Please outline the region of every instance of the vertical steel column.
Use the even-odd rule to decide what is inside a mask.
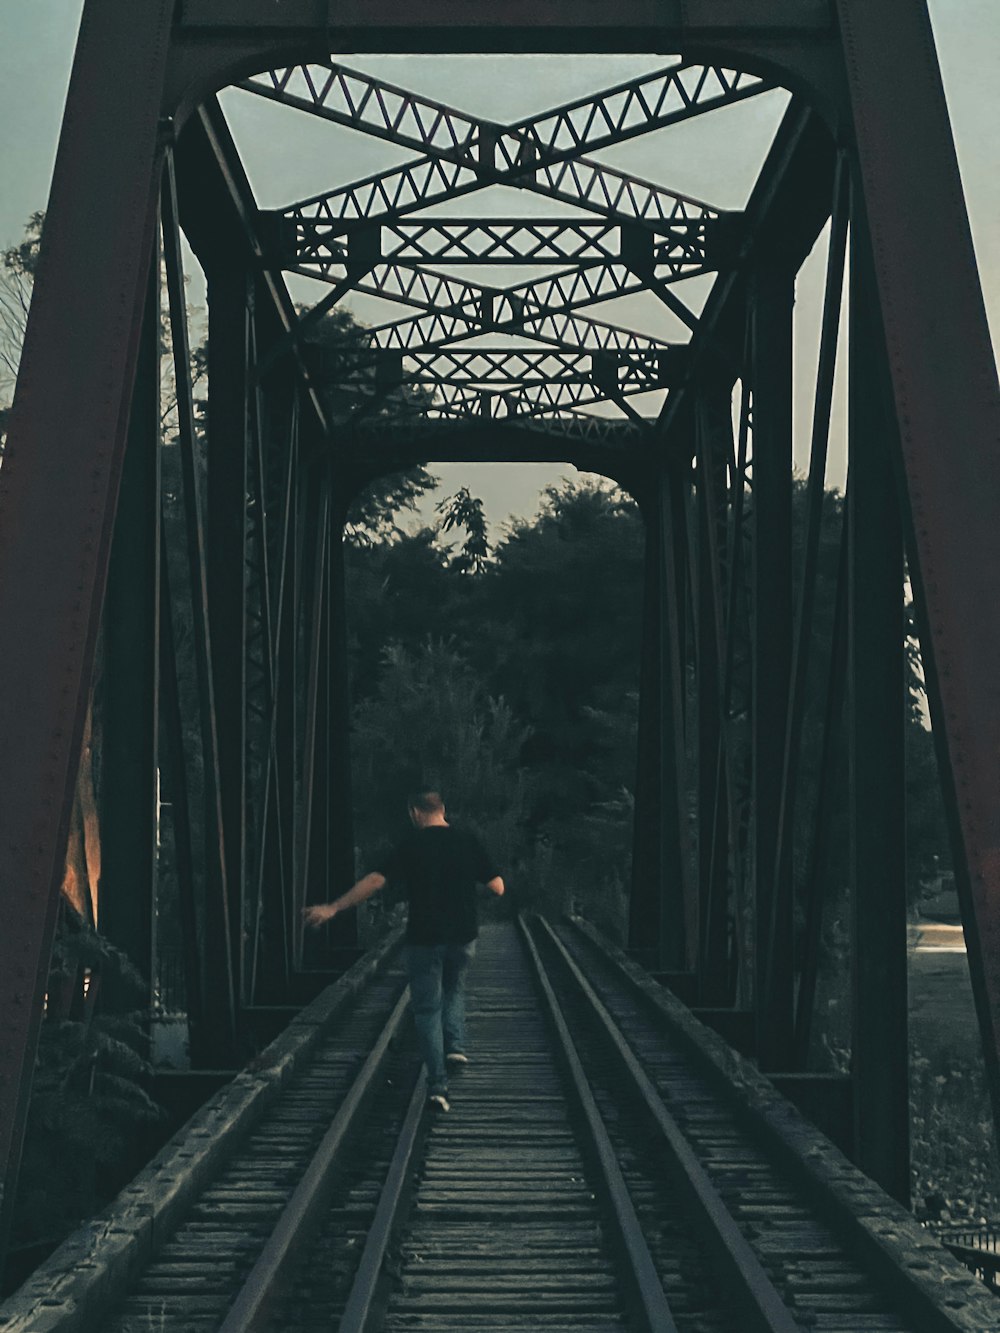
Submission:
[[[304,455],[298,473],[298,521],[294,607],[295,631],[294,707],[295,711],[293,770],[295,801],[293,832],[293,867],[290,908],[293,967],[298,970],[304,966],[304,932],[301,913],[310,896],[308,891],[315,810],[314,794],[317,751],[316,723],[319,689],[326,560],[326,537],[329,520],[329,486],[326,471],[316,456],[315,438],[310,430],[303,437]]]
[[[870,249],[862,208],[852,220],[851,251],[848,566],[851,852],[853,903],[854,1020],[852,1062],[857,1160],[862,1169],[905,1205],[909,1203],[909,1168],[905,836],[903,540],[892,460],[898,441]]]
[[[328,459],[323,459],[316,469],[322,473],[320,515],[320,528],[315,554],[310,616],[307,624],[310,658],[307,697],[306,781],[303,786],[303,797],[308,797],[304,835],[302,903],[331,897],[329,885],[329,837],[332,812],[330,800],[330,588],[330,468]],[[304,955],[307,966],[321,966],[325,941],[310,933]]]
[[[799,983],[795,1015],[794,1068],[805,1069],[808,1058],[819,971],[824,902],[828,879],[827,867],[835,820],[835,796],[840,767],[839,754],[847,669],[847,523],[845,514],[842,526],[830,658],[827,674],[822,738],[818,766],[819,781],[814,816],[802,882],[801,899],[804,905],[804,917],[799,958]]]
[[[655,484],[648,481],[642,489],[633,488],[644,519],[645,533],[637,738],[637,762],[635,787],[632,865],[628,942],[630,950],[643,965],[653,971],[664,964],[660,956],[661,918],[664,908],[660,897],[661,865],[661,713],[660,682],[662,674],[662,547],[661,514]]]
[[[914,0],[837,0],[864,192],[893,386],[908,504],[904,516],[910,544],[910,568],[921,622],[922,657],[952,836],[954,864],[995,1122],[1000,1131],[1000,788],[1000,703],[997,696],[997,664],[1000,659],[1000,617],[983,612],[994,604],[1000,575],[1000,390],[927,6]]]
[[[261,661],[267,683],[260,726],[260,766],[263,789],[255,792],[258,835],[254,873],[254,915],[252,940],[251,995],[254,1003],[286,997],[291,966],[290,925],[290,824],[293,806],[291,761],[287,732],[292,685],[288,649],[295,636],[292,597],[295,500],[298,448],[298,407],[293,385],[284,376],[278,385],[270,384],[265,395],[258,385],[257,406],[258,455],[255,494],[258,511],[259,556],[264,638]]]
[[[212,645],[209,621],[204,529],[197,433],[191,379],[191,366],[173,158],[168,154],[164,178],[163,211],[164,253],[177,398],[178,428],[194,665],[197,688],[204,813],[204,909],[202,921],[202,949],[205,1034],[219,1064],[229,1064],[235,1048],[236,1018],[226,876],[226,860],[221,801],[216,699],[212,667]]]
[[[350,885],[355,875],[351,749],[351,710],[343,530],[346,505],[344,486],[335,468],[331,485],[334,501],[329,546],[330,703],[329,710],[329,742],[330,860],[331,888]],[[331,947],[354,947],[357,943],[357,913],[344,913],[335,918],[329,933]]]
[[[780,932],[794,910],[793,855],[798,810],[799,766],[810,659],[815,632],[814,613],[821,534],[823,529],[827,458],[842,301],[849,208],[849,169],[842,155],[837,161],[831,206],[831,223],[817,376],[814,397],[809,471],[805,500],[803,551],[800,562],[794,645],[791,666],[790,694],[785,735],[776,859],[773,884],[772,932]],[[809,891],[818,891],[823,879],[811,874],[805,898],[807,928],[794,966],[803,978],[815,966],[815,954],[804,957],[819,941],[810,935],[820,924],[820,903],[809,900]],[[807,981],[800,981],[799,998],[810,997],[801,1013],[796,1008],[793,1064],[799,1068],[809,1023],[800,1020],[810,1016],[814,976]],[[829,812],[821,808],[817,813],[817,832],[829,823]],[[771,949],[778,943],[772,934]],[[827,781],[823,771],[820,785]]]
[[[697,919],[690,921],[693,898],[690,888],[683,718],[683,669],[679,657],[681,609],[678,604],[678,581],[673,524],[673,489],[684,483],[670,475],[668,462],[659,459],[640,497],[646,523],[642,657],[640,664],[640,695],[632,889],[628,943],[645,964],[676,972],[692,969],[691,950],[697,943]]]
[[[18,648],[0,655],[0,717],[5,779],[0,795],[0,884],[19,904],[7,917],[0,945],[0,1007],[5,1019],[0,1051],[0,1167],[5,1172],[0,1217],[0,1252],[4,1247],[16,1183],[92,670],[155,222],[158,124],[174,0],[87,0],[73,68],[0,483],[0,622],[5,642]]]
[[[159,651],[160,459],[160,277],[157,246],[153,251],[112,546],[103,621],[102,732],[100,795],[101,823],[101,873],[97,910],[97,927],[115,945],[124,951],[147,982],[147,1004],[151,1006],[155,966],[155,893],[156,889]],[[136,996],[118,993],[111,978],[102,980],[102,1002],[109,1006],[135,1008]]]
[[[226,883],[234,989],[237,1005],[245,1001],[244,932],[246,892],[246,541],[248,473],[248,396],[250,304],[253,292],[240,250],[232,263],[214,252],[208,270],[208,310],[209,316],[206,565],[219,762],[220,798],[226,861]]]
[[[160,596],[160,779],[162,800],[169,805],[173,836],[174,865],[177,884],[179,924],[184,956],[185,992],[191,1062],[196,1067],[204,1067],[212,1062],[213,1053],[205,1020],[203,981],[203,956],[197,917],[197,876],[191,813],[191,799],[185,761],[182,711],[179,693],[177,659],[173,622],[172,594],[168,555],[161,515]]]
[[[697,547],[698,640],[697,657],[698,798],[698,877],[700,908],[699,1001],[706,1005],[724,1005],[729,999],[729,876],[728,872],[729,800],[725,755],[723,681],[722,583],[726,559],[726,468],[732,452],[731,390],[721,382],[702,385],[698,406]]]
[[[793,1018],[792,912],[789,903],[780,920],[774,918],[774,877],[781,797],[781,776],[789,692],[792,637],[791,538],[792,452],[792,313],[795,277],[775,258],[763,257],[754,278],[752,300],[753,467],[753,606],[752,838],[755,897],[755,984],[758,1054],[763,1069],[780,1069],[789,1067]]]

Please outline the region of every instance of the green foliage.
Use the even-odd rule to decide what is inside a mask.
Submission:
[[[442,515],[441,530],[446,533],[459,528],[464,529],[467,537],[459,552],[451,557],[450,567],[463,574],[482,574],[487,567],[489,556],[486,522],[482,501],[471,496],[467,487],[463,487],[453,496],[439,502],[435,508]]]
[[[138,1138],[146,1127],[160,1120],[163,1113],[142,1086],[151,1072],[142,1014],[101,1014],[92,1002],[101,981],[114,982],[122,994],[143,995],[143,980],[126,956],[80,919],[64,903],[49,980],[49,1011],[41,1029],[22,1164],[14,1228],[15,1243],[25,1245],[58,1238],[102,1205],[122,1185],[121,1168],[130,1162]],[[74,995],[68,1018],[54,1011],[57,996]],[[82,982],[84,969],[90,970],[91,997],[83,999]]]
[[[527,782],[519,764],[527,732],[503,699],[493,696],[451,643],[428,639],[414,651],[395,644],[385,649],[376,691],[355,710],[354,779],[364,798],[359,809],[358,835],[364,855],[372,856],[385,838],[387,819],[403,820],[407,792],[424,785],[442,790],[451,815],[480,832],[500,864],[511,866],[524,856],[522,833]]]
[[[22,241],[0,253],[0,449],[5,441],[10,402],[19,364],[35,274],[37,268],[44,212],[35,212],[28,219]]]
[[[33,279],[37,269],[40,250],[41,233],[45,217],[44,211],[37,211],[31,214],[26,224],[23,239],[18,245],[10,247],[3,252],[0,262],[7,271],[19,276]]]
[[[911,1165],[913,1198],[919,1215],[929,1213],[950,1222],[978,1225],[1000,1214],[1000,1177],[993,1148],[992,1116],[982,1062],[957,1058],[952,1052],[932,1051],[928,1055],[912,1046],[910,1059]],[[938,1207],[928,1210],[924,1201],[934,1199]]]
[[[473,546],[451,559],[431,528],[349,553],[350,624],[358,723],[353,777],[363,849],[385,825],[386,812],[400,807],[411,778],[398,772],[417,735],[425,758],[408,769],[433,768],[447,793],[474,793],[479,807],[471,812],[521,899],[559,908],[572,902],[615,933],[621,933],[630,859],[642,549],[642,527],[631,501],[604,485],[585,484],[550,490],[538,520],[518,525],[487,559],[481,507],[465,490],[437,506],[446,532],[464,527]],[[450,724],[435,704],[424,706],[411,678],[429,666],[450,682],[459,665],[465,694],[460,703],[451,683],[446,692],[453,715],[491,717],[482,700],[503,701],[504,784],[518,783],[516,800],[506,802],[502,829],[492,826],[491,803],[498,789],[489,772],[492,726],[483,725],[472,746],[449,744],[434,751],[431,738]],[[386,761],[398,776],[389,783],[364,752],[374,714],[385,720],[378,754],[402,753]],[[451,659],[444,671],[440,653]]]
[[[311,363],[311,376],[330,422],[343,423],[362,410],[364,415],[390,420],[411,413],[428,399],[424,389],[405,388],[383,398],[378,396],[372,369],[370,383],[361,382],[369,397],[360,400],[356,374],[351,376],[351,384],[343,384],[341,361],[371,351],[367,330],[348,309],[340,308],[326,314],[309,328],[305,343]],[[345,538],[350,545],[367,549],[402,536],[397,520],[400,513],[413,513],[417,500],[435,485],[435,480],[422,464],[413,468],[379,477],[362,490],[350,506],[345,523]]]

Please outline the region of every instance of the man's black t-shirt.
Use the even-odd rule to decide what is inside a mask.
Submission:
[[[475,885],[493,879],[497,873],[480,841],[471,833],[453,826],[434,824],[412,830],[391,852],[372,867],[386,878],[393,887],[402,889],[409,903],[407,942],[425,945],[466,943],[476,938],[478,931]]]

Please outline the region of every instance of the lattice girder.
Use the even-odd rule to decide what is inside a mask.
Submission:
[[[530,218],[456,218],[362,224],[341,235],[319,221],[268,214],[263,217],[267,234],[275,236],[276,253],[286,268],[335,281],[352,271],[362,272],[382,264],[405,266],[423,264],[508,264],[525,265],[571,263],[582,266],[621,262],[644,268],[664,280],[681,279],[714,269],[701,237],[658,236],[655,229],[607,221]]]
[[[482,176],[492,176],[534,164],[540,166],[672,125],[766,92],[776,85],[758,75],[721,66],[683,63],[620,84],[599,93],[508,126],[480,118],[334,62],[319,62],[263,72],[239,83],[239,88],[402,146],[415,147],[433,157],[466,166]]]

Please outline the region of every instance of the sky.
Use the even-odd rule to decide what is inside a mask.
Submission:
[[[0,0],[0,247],[18,241],[28,215],[45,206],[82,0]],[[995,0],[929,0],[995,346],[1000,345],[1000,125],[1000,7]],[[468,110],[501,120],[533,113],[664,63],[647,57],[351,57],[343,62]],[[261,205],[273,207],[410,158],[414,154],[298,116],[284,124],[290,113],[234,91],[224,101]],[[594,156],[722,207],[739,207],[750,186],[747,163],[760,161],[781,111],[784,94],[776,93],[704,119],[717,127],[703,132],[702,122],[643,137]],[[540,488],[566,474],[568,469],[480,464],[435,467],[446,492],[464,484],[483,497],[492,524],[534,512]],[[822,245],[799,276],[797,378],[802,386],[810,382],[823,269]],[[596,307],[595,317],[617,323],[633,323],[670,337],[669,316],[638,297]],[[843,486],[843,383],[840,379],[828,480]],[[808,435],[809,393],[799,390],[796,403],[796,461],[802,468]],[[509,215],[530,212],[531,197],[504,191],[481,205]],[[368,323],[398,316],[404,309],[357,297],[353,308]],[[467,212],[464,201],[443,211]]]

